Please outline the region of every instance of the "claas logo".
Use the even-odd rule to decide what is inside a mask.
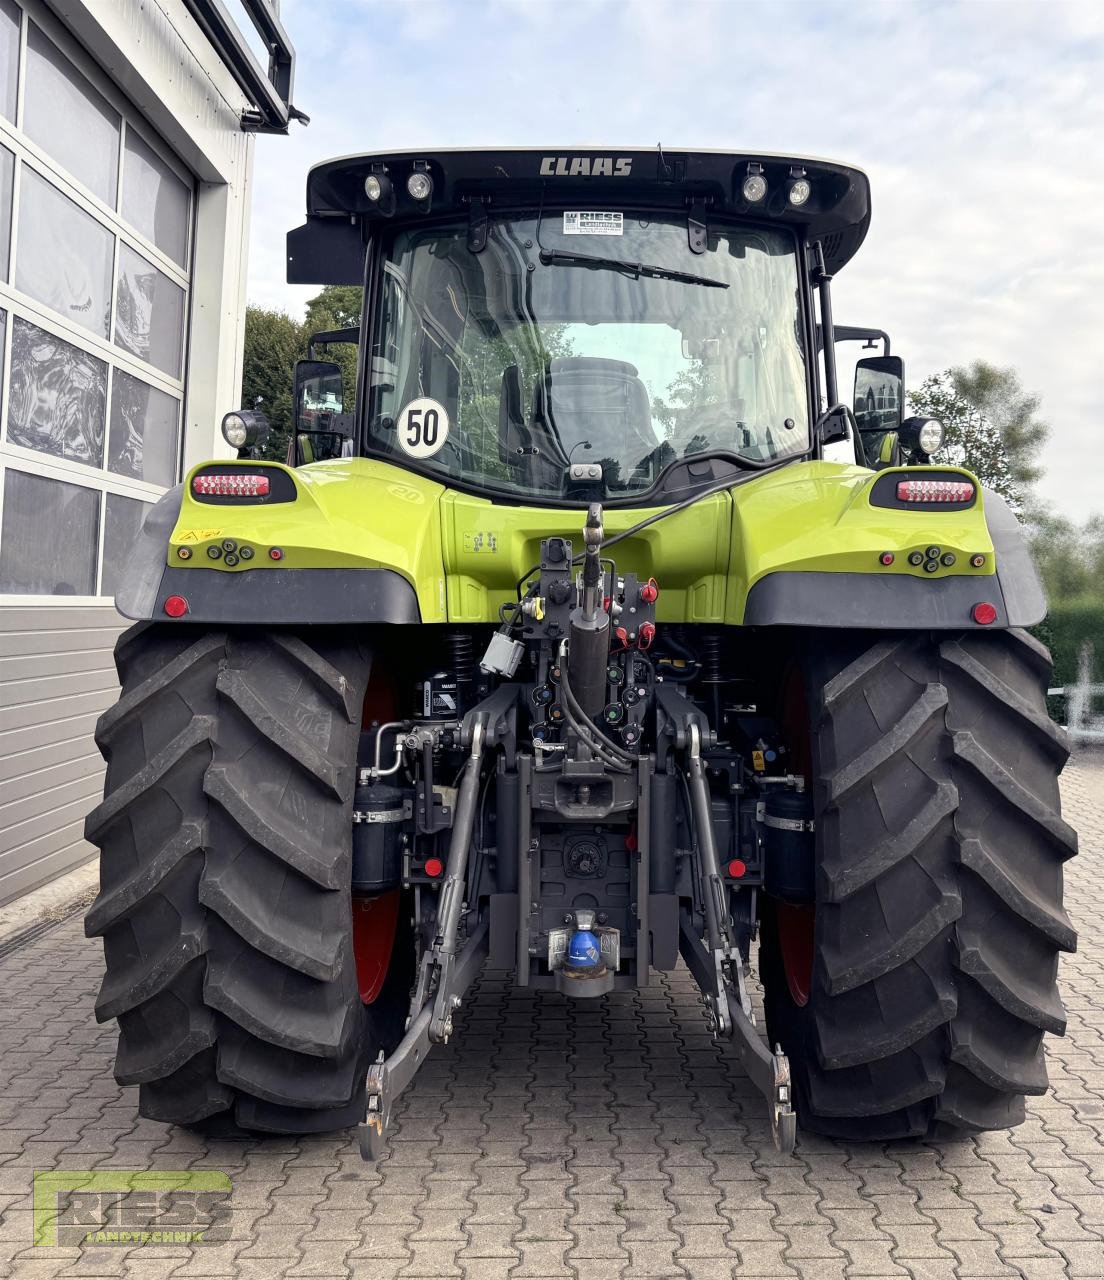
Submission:
[[[557,176],[585,176],[589,177],[608,176],[631,176],[632,159],[628,157],[544,156],[540,166],[540,175],[544,177]]]

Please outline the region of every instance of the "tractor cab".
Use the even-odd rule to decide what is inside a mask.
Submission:
[[[868,217],[868,186],[860,171],[818,162],[707,153],[548,154],[535,151],[370,155],[320,166],[309,175],[307,224],[289,236],[289,278],[364,285],[357,412],[349,422],[347,452],[383,460],[487,497],[554,504],[633,504],[729,471],[764,469],[818,451],[827,433],[815,430],[823,404],[836,401],[831,344],[818,351],[817,295],[861,243]],[[315,432],[333,433],[319,407],[319,387],[333,385],[336,367],[310,361],[297,377],[297,463],[319,455]]]

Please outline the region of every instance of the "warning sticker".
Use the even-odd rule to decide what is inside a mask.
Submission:
[[[569,235],[623,236],[623,216],[622,212],[597,211],[565,211],[563,215],[563,234]]]
[[[449,420],[447,411],[443,405],[430,397],[420,397],[407,404],[399,414],[396,425],[399,446],[406,454],[414,458],[423,459],[434,456],[446,443],[449,432]]]

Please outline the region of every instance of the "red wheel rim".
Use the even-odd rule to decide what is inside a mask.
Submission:
[[[814,905],[794,904],[779,901],[776,905],[776,919],[783,966],[791,997],[796,1005],[804,1007],[810,998],[814,957],[815,909]],[[807,786],[811,786],[813,774],[808,706],[802,673],[799,667],[791,666],[785,677],[780,711],[783,726],[791,752],[790,763],[793,772],[804,776]]]
[[[352,921],[353,943],[359,990],[362,1002],[368,1006],[376,1000],[384,983],[390,964],[397,928],[400,900],[399,890],[372,896],[354,895],[352,901]]]
[[[814,952],[815,907],[778,902],[776,906],[776,916],[783,967],[791,997],[799,1007],[808,1004],[811,988]]]

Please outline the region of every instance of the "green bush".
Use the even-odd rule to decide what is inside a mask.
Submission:
[[[1080,648],[1085,641],[1092,642],[1094,651],[1092,676],[1095,681],[1104,680],[1104,598],[1085,597],[1052,605],[1046,618],[1030,631],[1050,649],[1054,665],[1051,687],[1062,687],[1077,681]],[[1049,699],[1051,715],[1065,724],[1066,707],[1064,697]]]
[[[1092,642],[1094,650],[1095,679],[1104,679],[1104,598],[1082,598],[1052,605],[1046,619],[1032,630],[1034,634],[1050,648],[1054,663],[1053,685],[1058,686],[1073,683],[1077,678],[1080,647],[1086,641]]]

